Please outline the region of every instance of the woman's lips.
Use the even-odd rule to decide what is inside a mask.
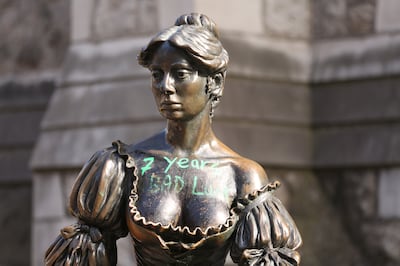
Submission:
[[[172,102],[162,102],[160,108],[162,110],[178,110],[182,109],[182,105],[180,103]]]

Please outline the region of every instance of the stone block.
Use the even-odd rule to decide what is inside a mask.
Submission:
[[[350,169],[342,169],[332,170],[332,168],[322,171],[318,171],[318,180],[320,185],[322,184],[335,207],[335,217],[340,217],[342,222],[346,227],[348,233],[357,249],[362,252],[361,257],[365,259],[359,263],[353,263],[348,265],[382,265],[389,266],[398,264],[398,244],[400,234],[399,219],[387,218],[379,216],[380,183],[379,179],[383,174],[398,168],[374,168],[369,166]],[[308,190],[313,191],[308,185],[307,186]],[[300,189],[293,189],[294,193]],[[346,250],[340,243],[342,250]]]
[[[66,207],[68,208],[69,201],[69,197],[71,193],[73,186],[78,175],[80,169],[76,171],[69,171],[66,173],[62,174],[62,178],[63,198],[64,198],[66,203]]]
[[[311,171],[306,170],[302,171],[292,169],[278,168],[268,170],[270,177],[277,176],[283,185],[277,190],[286,189],[288,192],[288,204],[285,205],[300,231],[303,239],[303,244],[299,249],[302,256],[302,260],[300,265],[315,266],[333,266],[340,265],[342,266],[367,265],[363,259],[363,254],[359,249],[359,244],[349,237],[347,229],[343,223],[339,210],[335,208],[337,202],[330,201],[326,194],[321,188],[320,178]],[[340,256],[330,256],[333,254],[340,254]],[[337,194],[341,192],[336,191]]]
[[[34,142],[39,134],[39,128],[40,122],[44,111],[31,111],[29,112],[6,112],[0,113],[0,128],[2,129],[0,132],[0,147],[15,147],[19,146],[26,147],[32,146]]]
[[[400,241],[400,224],[399,220],[392,220],[384,221],[380,220],[373,222],[365,223],[361,228],[363,232],[365,239],[363,239],[364,243],[363,244],[367,247],[369,254],[371,265],[382,265],[382,258],[386,258],[383,265],[394,266],[400,264],[400,255],[399,251]]]
[[[400,2],[396,0],[377,0],[377,8],[375,24],[376,29],[378,32],[399,31],[400,31],[400,19],[399,14],[400,6]]]
[[[43,221],[34,221],[32,228],[32,233],[33,243],[34,243],[31,247],[31,266],[42,266],[44,263],[44,255],[47,249],[56,238],[62,228],[68,225],[75,223],[75,219],[69,218],[70,217],[65,217],[60,219]]]
[[[347,9],[346,0],[321,0],[319,1],[313,1],[313,4],[311,5],[312,11],[311,11],[314,17],[312,21],[312,32],[313,37],[318,39],[322,38],[333,37],[338,37],[345,36],[348,32],[346,21]]]
[[[310,25],[311,23],[311,13],[310,0],[267,0],[265,4],[265,22],[267,31],[272,34],[276,36],[294,38],[309,38],[311,33]]]
[[[0,233],[0,238],[2,242],[0,253],[0,265],[29,265],[30,261],[31,219],[31,184],[24,184],[26,185],[8,186],[0,186],[0,224],[1,228]]]
[[[58,219],[66,216],[66,204],[65,199],[63,194],[63,190],[61,176],[56,173],[51,174],[35,174],[33,178],[33,218],[37,221],[48,219]]]
[[[360,168],[356,170],[339,170],[333,171],[331,170],[321,171],[319,175],[321,182],[325,187],[333,201],[337,203],[343,218],[353,235],[357,234],[359,230],[359,225],[364,221],[373,220],[377,218],[378,175],[376,170],[371,169]],[[336,185],[329,187],[327,186],[332,183],[336,181]]]
[[[96,1],[94,9],[93,21],[94,37],[101,40],[132,36],[145,33],[153,33],[157,31],[157,0],[151,0],[144,1],[136,0],[121,0],[119,1],[105,0]]]
[[[151,90],[150,85],[150,77],[146,79],[104,83],[85,86],[70,87],[57,90],[52,99],[42,125],[43,130],[60,127],[98,125],[109,123],[122,123],[140,121],[152,121],[160,119]]]
[[[396,218],[400,218],[400,168],[394,168],[392,169],[386,169],[381,172],[379,179],[379,190],[378,201],[379,203],[378,208],[379,216],[385,219]]]
[[[230,58],[228,69],[228,78],[232,76],[244,78],[267,80],[276,80],[288,82],[308,82],[311,75],[311,51],[309,46],[306,42],[294,40],[286,40],[270,39],[258,36],[242,36],[230,34],[223,34],[222,38],[224,47],[228,51]]]
[[[0,150],[0,183],[12,183],[31,182],[31,172],[28,165],[30,156],[31,156],[31,152],[30,148],[26,149],[27,148],[22,148],[18,149],[14,148],[9,150],[5,149]]]
[[[138,123],[107,125],[100,127],[77,128],[65,129],[58,131],[46,131],[42,133],[36,145],[31,161],[31,165],[33,169],[51,168],[49,169],[60,168],[64,169],[67,168],[81,168],[84,163],[98,150],[111,146],[112,142],[118,139],[126,143],[135,143],[160,131],[164,126],[165,122],[150,122],[148,123]]]
[[[0,57],[1,66],[0,72],[5,73],[17,73],[30,71],[47,70],[53,68],[59,67],[62,62],[64,54],[69,43],[69,0],[48,1],[44,2],[36,0],[32,1],[10,1],[4,2],[0,11],[0,36],[8,36],[2,38],[2,47]]]
[[[352,0],[347,2],[347,22],[348,30],[350,35],[359,35],[374,34],[374,27],[376,8],[376,0]]]
[[[54,89],[54,81],[55,77],[53,75],[42,77],[39,73],[35,73],[32,78],[27,74],[22,77],[8,77],[0,79],[0,111],[8,112],[40,110],[44,110],[45,107]]]
[[[72,42],[89,40],[91,36],[91,31],[92,13],[94,4],[94,0],[72,0],[70,6],[71,4],[71,32],[70,34]]]
[[[137,265],[134,251],[133,241],[131,239],[130,234],[126,237],[118,240],[117,243],[118,262],[117,265],[120,266],[135,266]]]
[[[319,129],[315,131],[314,138],[314,153],[313,160],[316,167],[338,167],[365,166],[369,167],[383,165],[397,165],[400,161],[400,125],[386,125],[370,125],[338,127]]]
[[[311,164],[312,140],[311,131],[307,128],[263,124],[261,123],[247,123],[243,121],[225,122],[227,121],[216,121],[214,124],[216,135],[226,144],[241,155],[249,158],[267,166],[303,167],[309,167]]]
[[[134,39],[121,39],[98,43],[77,43],[71,46],[65,62],[61,79],[63,84],[74,84],[98,82],[108,80],[113,80],[148,76],[148,70],[138,65],[136,58],[140,50],[149,40],[149,38],[136,38]]]
[[[259,0],[248,1],[246,2],[238,0],[222,0],[218,1],[208,0],[196,0],[194,6],[194,10],[199,13],[204,13],[215,21],[220,31],[248,33],[253,34],[262,34],[264,30],[263,19],[263,1]],[[227,15],[222,15],[222,12]]]
[[[391,76],[400,73],[400,34],[394,34],[392,35],[378,35],[362,38],[332,40],[328,42],[318,42],[313,45],[312,53],[313,61],[312,74],[310,80],[316,82],[325,82],[343,80],[350,80],[367,78]]]
[[[368,34],[373,34],[374,30],[375,11],[375,0],[332,0],[334,1],[326,0],[320,1],[313,1],[312,8],[313,19],[312,22],[312,34],[315,39],[320,39],[337,38],[351,36],[360,36]]]
[[[383,121],[396,121],[400,116],[400,107],[398,103],[400,79],[394,77],[385,79],[374,79],[353,81],[337,83],[319,84],[313,85],[312,100],[313,118],[313,123],[318,126],[328,125],[349,124],[353,124],[371,122],[381,123]]]
[[[228,76],[225,86],[224,95],[215,115],[217,119],[231,119],[249,121],[259,123],[263,122],[276,124],[303,125],[309,125],[311,113],[310,106],[310,91],[308,87],[298,84],[257,80],[241,79]]]
[[[358,171],[362,174],[355,172],[355,174],[350,172],[344,176],[348,185],[347,185],[345,189],[347,196],[347,202],[351,205],[356,206],[356,212],[361,215],[360,219],[372,219],[376,217],[377,209],[377,184],[376,171],[370,170],[366,170],[364,171]]]

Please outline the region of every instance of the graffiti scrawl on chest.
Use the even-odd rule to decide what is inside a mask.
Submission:
[[[179,193],[184,190],[195,196],[204,197],[228,196],[228,188],[218,181],[219,176],[221,172],[222,167],[219,162],[215,160],[195,159],[184,157],[166,157],[158,158],[150,156],[143,158],[139,168],[142,178],[145,178],[148,191],[153,194],[168,192]]]

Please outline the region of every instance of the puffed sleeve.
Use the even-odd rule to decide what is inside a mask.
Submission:
[[[47,251],[45,257],[45,265],[116,265],[117,258],[116,253],[116,240],[126,235],[128,231],[125,222],[124,214],[128,187],[127,169],[125,165],[125,161],[118,152],[121,142],[113,143],[113,147],[97,152],[85,165],[77,177],[70,196],[70,213],[79,220],[76,224],[63,228],[60,234]]]
[[[276,266],[284,265],[291,266],[300,264],[300,254],[295,250],[303,243],[300,234],[293,220],[280,201],[272,195],[272,190],[278,185],[268,185],[262,189],[248,196],[238,204],[242,206],[242,210],[235,237],[231,250],[231,256],[233,261],[239,265]]]

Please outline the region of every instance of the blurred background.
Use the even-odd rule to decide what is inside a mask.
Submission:
[[[132,144],[164,127],[164,122],[156,111],[150,91],[149,72],[137,65],[136,56],[141,47],[158,31],[173,24],[177,16],[191,11],[203,13],[213,18],[219,27],[223,43],[231,57],[223,100],[216,114],[214,125],[217,135],[237,152],[262,164],[271,178],[280,180],[282,184],[278,194],[294,218],[304,238],[304,244],[301,250],[304,266],[400,266],[400,1],[394,0],[167,0],[0,0],[0,266],[43,265],[44,252],[63,226],[73,223],[67,212],[67,200],[74,178],[83,164],[97,150],[110,146],[117,138]],[[133,265],[133,249],[128,239],[119,242],[119,265]]]

